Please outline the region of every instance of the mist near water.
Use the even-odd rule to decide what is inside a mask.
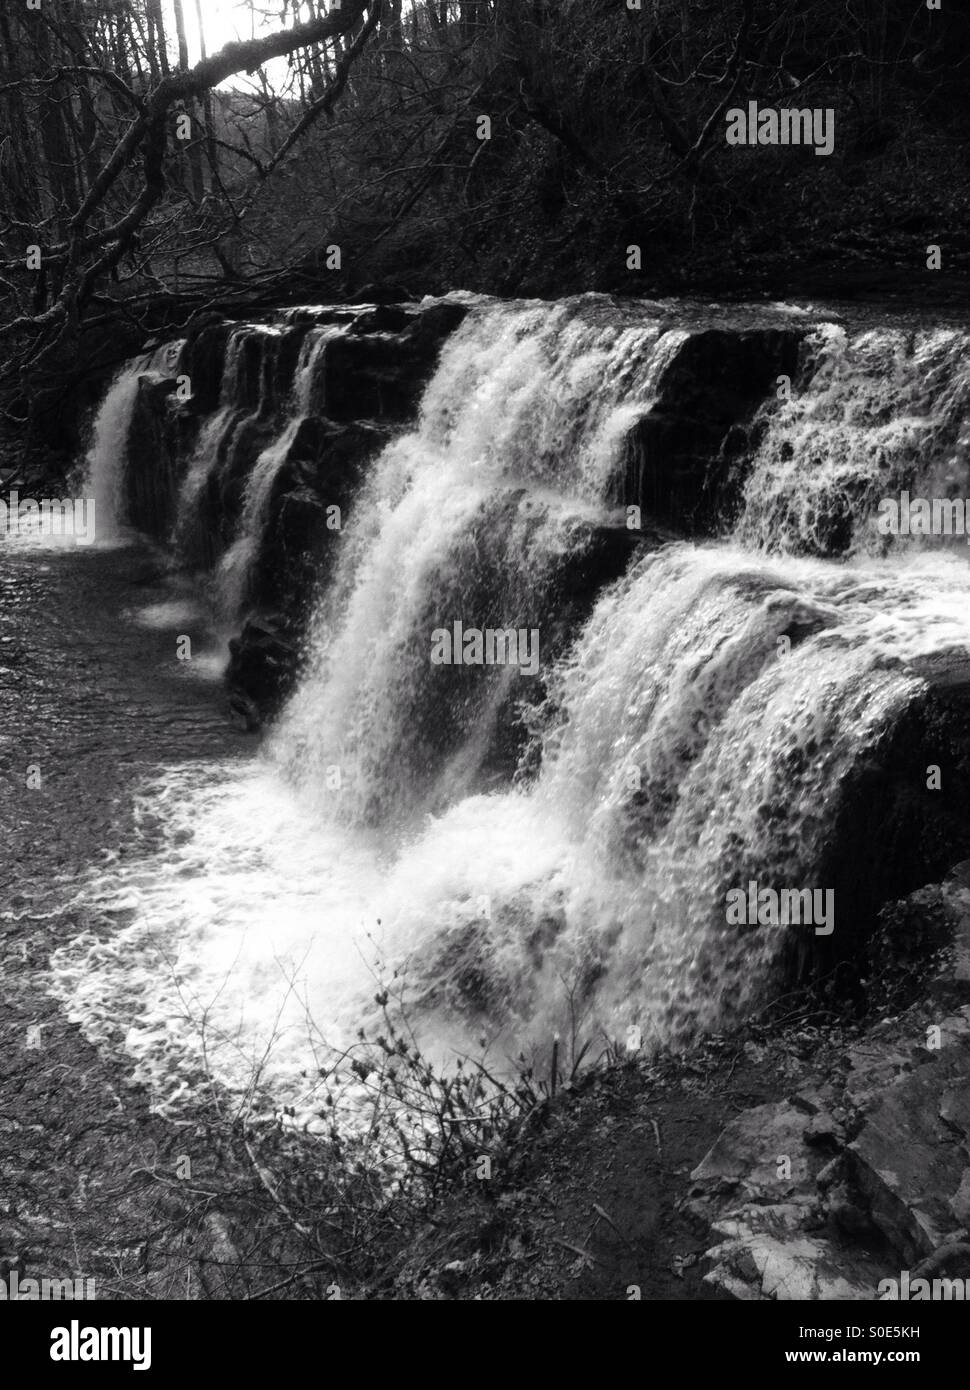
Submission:
[[[117,926],[103,940],[86,934],[55,953],[51,986],[92,1039],[123,1044],[164,1109],[192,1091],[202,1064],[225,1085],[245,1089],[256,1063],[273,1098],[314,1123],[314,1078],[329,1049],[347,1045],[371,1015],[378,981],[396,977],[419,1035],[445,1058],[487,1039],[496,1054],[543,1047],[580,1020],[585,1034],[618,1039],[636,1024],[649,1044],[677,1046],[749,1013],[762,997],[786,943],[778,929],[742,931],[725,923],[724,891],[747,880],[810,885],[843,780],[924,689],[920,660],[970,646],[970,577],[963,554],[885,543],[873,525],[877,500],[895,485],[965,486],[970,351],[963,332],[816,325],[798,398],[768,404],[739,513],[723,540],[645,547],[543,664],[539,699],[515,668],[441,670],[429,664],[430,631],[454,622],[553,628],[563,580],[596,526],[624,525],[618,485],[627,430],[653,403],[665,367],[692,327],[688,311],[639,305],[635,313],[586,296],[556,305],[479,303],[445,345],[416,422],[373,461],[341,535],[338,564],[316,607],[304,676],[256,759],[244,766],[166,766],[144,785],[145,844],[80,887],[79,900]],[[332,328],[307,335],[281,436],[261,453],[247,481],[238,531],[215,576],[222,615],[240,610],[277,471],[311,402]],[[231,338],[220,406],[204,424],[184,482],[176,538],[190,526],[198,495],[248,410],[237,403],[238,355],[250,326]],[[102,404],[90,461],[99,517],[118,517],[119,456],[144,359],[119,377]],[[495,773],[494,742],[511,717],[522,721],[518,773]],[[837,531],[839,559],[818,558]]]

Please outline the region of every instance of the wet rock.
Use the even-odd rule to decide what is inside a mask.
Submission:
[[[932,1252],[956,1225],[948,1199],[959,1191],[967,1164],[966,1151],[940,1116],[940,1093],[956,1075],[966,1084],[968,1058],[961,1048],[948,1059],[944,1057],[884,1090],[867,1108],[863,1127],[846,1152],[853,1185],[865,1197],[871,1218],[895,1250],[910,1264]]]
[[[228,341],[236,325],[217,317],[215,322],[205,323],[195,332],[190,332],[182,353],[182,370],[190,377],[193,409],[202,416],[213,411],[218,407]]]
[[[868,1230],[868,1216],[855,1206],[842,1184],[833,1185],[839,1160],[823,1164],[807,1139],[805,1111],[790,1102],[755,1107],[730,1122],[691,1177],[689,1209],[697,1216],[710,1221],[712,1234],[721,1238],[705,1255],[709,1266],[704,1280],[739,1299],[871,1299],[881,1271],[864,1251],[847,1251],[836,1226],[832,1237],[821,1231],[827,1220],[825,1189],[831,1188],[829,1200],[844,1217],[852,1206],[857,1230]]]
[[[686,1205],[720,1239],[707,1251],[707,1281],[738,1298],[872,1298],[886,1273],[911,1267],[964,1236],[970,1209],[970,1007],[940,1020],[941,1049],[927,1052],[915,1031],[914,1057],[907,1054],[905,1024],[897,1025],[895,1035],[869,1036],[848,1048],[841,1070],[847,1079],[842,1106],[837,1078],[820,1089],[805,1086],[793,1100],[755,1107],[733,1119],[692,1174]],[[820,1162],[819,1127],[836,1155]],[[851,1116],[852,1141],[846,1144],[841,1116],[846,1108]],[[828,1106],[809,1116],[804,1112],[816,1104],[816,1093]],[[868,1086],[851,1085],[858,1075],[868,1076]]]
[[[359,311],[352,308],[342,308],[330,306],[324,307],[314,305],[291,308],[286,311],[288,322],[297,325],[352,325],[360,316]]]
[[[960,1185],[957,1191],[949,1200],[950,1209],[955,1220],[965,1229],[970,1229],[970,1167],[963,1174]]]
[[[927,889],[928,898],[917,897],[922,886],[944,877],[955,862],[964,861],[970,840],[970,693],[959,686],[928,684],[885,728],[869,747],[859,749],[840,779],[830,812],[830,824],[816,870],[819,881],[832,888],[837,906],[837,926],[831,937],[815,939],[805,951],[801,942],[792,942],[786,977],[795,980],[826,976],[842,961],[853,961],[853,968],[840,974],[849,996],[858,1001],[881,979],[896,1007],[905,1007],[918,996],[937,967],[936,954],[953,938],[954,922],[961,912],[954,887],[944,911],[937,889]],[[941,790],[927,789],[927,767],[932,763],[944,770]],[[967,925],[962,926],[962,940],[967,941]]]
[[[970,859],[957,865],[941,886],[940,891],[941,903],[953,930],[952,953],[941,973],[944,979],[958,985],[970,986]]]
[[[743,485],[745,469],[757,439],[752,429],[756,411],[773,392],[778,375],[795,376],[803,334],[790,329],[754,329],[735,331],[710,329],[687,336],[663,371],[654,405],[634,426],[627,439],[625,502],[639,506],[643,514],[692,534],[713,534],[729,520]]]
[[[775,1203],[783,1196],[806,1191],[808,1182],[822,1165],[802,1140],[806,1125],[806,1115],[790,1103],[762,1105],[744,1112],[726,1127],[701,1163],[690,1175],[694,1197],[714,1191],[736,1190],[747,1200]]]
[[[833,1102],[834,1094],[831,1086],[823,1087],[804,1087],[791,1097],[791,1104],[807,1115],[812,1117],[819,1116],[827,1112]],[[814,1046],[817,1046],[817,1041],[812,1039]]]
[[[856,1106],[860,1106],[872,1095],[912,1072],[914,1064],[913,1053],[872,1040],[852,1046],[847,1050],[846,1057],[849,1069],[845,1084],[845,1096]]]
[[[827,1112],[811,1117],[803,1132],[803,1137],[806,1143],[813,1146],[827,1147],[839,1146],[845,1139],[845,1126]]]
[[[354,320],[351,333],[358,335],[380,332],[398,333],[409,327],[415,318],[415,314],[397,306],[384,305],[362,313]]]
[[[400,332],[350,334],[337,338],[328,345],[324,360],[324,389],[323,412],[335,421],[371,419],[403,423],[416,417],[423,390],[433,374],[444,339],[460,324],[467,312],[465,305],[437,304],[424,309],[407,328]]]
[[[310,416],[298,428],[289,451],[278,472],[270,499],[267,522],[251,577],[251,602],[287,612],[292,627],[300,627],[319,583],[328,575],[343,539],[343,531],[368,464],[388,440],[388,430],[363,421],[340,424]]]
[[[707,1252],[713,1266],[704,1279],[740,1299],[827,1301],[872,1300],[879,1281],[879,1266],[863,1257],[847,1259],[844,1252],[823,1239],[790,1229],[785,1208],[759,1208],[750,1223],[742,1220],[718,1223],[714,1229],[727,1239]]]
[[[229,716],[234,726],[246,733],[257,733],[261,727],[263,722],[263,717],[259,707],[255,702],[239,688],[230,688],[228,692]]]
[[[226,678],[231,707],[250,727],[256,727],[272,715],[293,686],[299,666],[298,650],[284,619],[280,615],[264,614],[251,619],[246,623],[240,636],[230,642],[230,661]]]
[[[952,1047],[964,1047],[970,1040],[970,1006],[966,1006],[944,1019],[940,1025],[940,1050]]]
[[[180,408],[175,396],[177,385],[175,378],[159,380],[146,376],[140,379],[127,440],[127,460],[123,483],[126,515],[132,524],[147,534],[163,540],[168,540],[175,519],[179,486],[184,467],[183,460],[190,451],[196,423]]]
[[[367,283],[348,297],[348,303],[354,305],[364,305],[368,304],[383,305],[405,303],[413,301],[414,295],[403,285],[390,283]]]
[[[825,1191],[841,1178],[843,1170],[843,1161],[841,1153],[829,1161],[816,1175],[816,1185],[820,1191]]]
[[[970,1139],[970,1090],[962,1085],[946,1090],[941,1099],[939,1109],[940,1118],[955,1131],[962,1140]]]
[[[831,1188],[827,1195],[826,1208],[828,1217],[842,1233],[853,1239],[861,1241],[870,1241],[876,1229],[869,1215],[851,1193],[848,1184],[843,1182]]]

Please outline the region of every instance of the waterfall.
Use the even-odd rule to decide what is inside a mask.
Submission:
[[[207,484],[222,468],[243,425],[257,416],[263,404],[262,381],[254,393],[248,380],[246,350],[251,343],[260,348],[267,337],[275,339],[279,330],[244,324],[232,328],[226,347],[218,408],[204,423],[185,471],[179,491],[173,540],[178,551],[189,563],[197,558],[203,547],[196,538],[200,520],[199,513],[201,497]]]
[[[123,489],[130,428],[142,377],[149,376],[157,378],[174,368],[182,343],[172,341],[125,364],[116,375],[107,391],[95,418],[92,440],[86,463],[87,487],[95,499],[97,538],[99,542],[116,542],[123,536],[124,522]]]
[[[715,311],[584,297],[559,304],[478,302],[445,344],[415,421],[389,441],[365,471],[309,628],[301,680],[253,766],[165,768],[144,791],[167,834],[82,890],[86,902],[129,919],[110,942],[85,936],[56,953],[56,987],[93,1038],[116,1038],[120,1018],[142,1074],[171,1095],[195,1083],[199,1054],[184,1019],[206,1017],[206,1062],[228,1084],[244,1086],[256,1055],[273,1092],[314,1123],[313,1048],[351,1039],[370,1006],[375,959],[398,971],[418,1028],[443,1046],[470,1047],[481,1034],[510,1049],[543,1044],[579,1010],[585,1027],[619,1039],[633,1025],[658,1044],[676,1045],[750,1015],[782,978],[790,956],[825,949],[813,931],[729,920],[727,895],[751,884],[836,892],[836,941],[844,941],[915,870],[898,847],[934,813],[924,774],[946,744],[946,712],[924,718],[936,671],[968,661],[970,578],[964,551],[882,544],[872,523],[884,489],[965,485],[970,344],[957,329],[849,328],[781,305],[764,313],[801,337],[797,378],[790,398],[769,391],[745,419],[738,506],[716,536],[674,539],[632,518],[624,452],[631,430],[652,411],[678,448],[706,384],[692,397],[685,353]],[[230,609],[242,603],[276,479],[301,421],[321,407],[312,384],[333,330],[315,328],[303,342],[285,415],[247,473],[239,525],[221,570]],[[231,338],[220,404],[202,430],[182,491],[183,527],[253,397],[240,403],[241,330]],[[434,633],[468,629],[536,633],[539,665],[434,664]],[[718,333],[734,316],[748,334],[760,311],[717,310]],[[725,450],[707,460],[713,477],[730,472]],[[686,392],[686,421],[672,417],[677,388]]]
[[[236,539],[220,561],[215,581],[217,607],[224,619],[230,621],[237,617],[246,596],[246,585],[250,570],[256,560],[266,523],[269,504],[279,470],[287,460],[300,429],[310,412],[319,363],[328,343],[341,330],[330,327],[312,329],[302,344],[289,404],[290,417],[282,433],[260,453],[246,481],[241,518]],[[182,501],[182,510],[190,513],[200,484],[199,479],[190,472],[190,480]],[[207,436],[200,444],[195,457],[200,460],[199,471],[218,449]],[[226,427],[224,418],[217,428],[221,431]]]
[[[657,375],[682,333],[647,320],[617,333],[613,324],[588,323],[571,305],[494,311],[457,332],[423,401],[419,426],[387,448],[370,473],[330,594],[324,597],[311,645],[312,663],[275,742],[275,755],[318,804],[327,797],[325,768],[342,768],[342,811],[353,801],[355,817],[364,818],[382,806],[415,815],[433,778],[446,796],[471,783],[489,726],[505,699],[524,693],[522,677],[506,668],[483,672],[481,681],[454,680],[429,665],[430,632],[463,616],[469,626],[494,614],[497,626],[542,627],[549,639],[559,584],[572,556],[580,559],[592,525],[616,521],[613,497],[621,444],[631,419],[649,403]]]
[[[920,329],[874,328],[852,333],[843,325],[828,323],[817,326],[806,345],[805,379],[767,415],[765,436],[748,479],[737,537],[746,547],[797,553],[881,552],[888,546],[874,525],[879,499],[905,489],[940,498],[967,494],[970,396],[970,355],[966,331],[954,328]]]

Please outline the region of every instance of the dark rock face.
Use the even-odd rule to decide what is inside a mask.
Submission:
[[[330,419],[338,421],[369,419],[403,424],[417,415],[422,393],[434,371],[443,341],[461,322],[468,312],[463,305],[438,304],[416,313],[407,327],[398,332],[370,332],[365,325],[359,331],[334,340],[328,347],[324,365],[323,411]],[[365,315],[364,324],[382,311],[375,311],[375,315]]]
[[[413,418],[445,339],[468,313],[461,304],[434,304],[423,309],[395,307],[383,302],[375,309],[295,312],[281,332],[244,328],[233,350],[233,376],[228,382],[229,345],[240,326],[211,313],[190,323],[178,370],[190,382],[190,399],[176,400],[174,379],[143,381],[129,436],[126,504],[133,524],[162,541],[170,540],[181,482],[201,426],[221,405],[233,411],[219,440],[217,466],[210,471],[183,541],[188,563],[211,568],[235,536],[247,480],[258,456],[285,429],[300,351],[310,329],[324,324],[345,324],[350,331],[328,343],[323,368],[311,394],[311,411],[296,437],[273,493],[270,526],[253,601],[271,604],[304,589],[321,547],[310,542],[310,515],[319,505],[345,507],[360,481],[360,467],[385,440],[390,428]]]
[[[302,621],[316,587],[329,574],[347,515],[369,463],[387,441],[391,432],[382,425],[364,422],[339,425],[318,417],[309,417],[302,422],[276,478],[270,502],[269,518],[253,572],[253,600],[262,606],[270,606],[294,615],[294,621]]]
[[[320,307],[312,306],[298,307],[286,310],[287,321],[294,325],[353,325],[360,316],[360,311],[350,307]]]
[[[406,303],[413,300],[414,296],[408,288],[400,284],[388,283],[375,284],[370,283],[363,286],[352,294],[348,299],[348,303],[354,305],[374,304],[378,305]]]
[[[347,330],[328,340],[308,386],[304,409],[282,457],[277,458],[258,548],[246,572],[241,611],[242,633],[233,646],[228,678],[234,704],[253,727],[276,708],[292,686],[301,636],[319,582],[330,571],[348,514],[367,466],[396,429],[415,417],[444,341],[468,313],[462,304],[402,305],[408,294],[363,294],[360,302],[376,308],[292,311],[284,324],[242,326],[210,313],[190,322],[177,371],[190,385],[191,394],[184,400],[176,379],[143,378],[130,427],[125,487],[128,518],[141,530],[166,544],[173,538],[181,489],[203,426],[222,410],[211,456],[189,516],[181,517],[176,540],[184,564],[211,570],[239,536],[247,487],[261,453],[280,442],[294,418],[293,391],[302,350],[312,329],[335,325]]]
[[[158,539],[167,540],[174,524],[179,485],[183,470],[183,461],[191,451],[198,424],[191,415],[181,410],[175,396],[178,384],[172,379],[157,381],[144,376],[140,381],[129,433],[127,463],[124,480],[127,515],[134,526]]]
[[[182,354],[182,368],[190,378],[192,385],[193,408],[198,415],[206,415],[218,407],[228,341],[235,325],[215,315],[212,321],[199,323],[190,333]]]
[[[796,376],[802,333],[785,329],[753,329],[730,332],[719,328],[693,333],[682,344],[663,373],[656,403],[633,427],[627,442],[625,502],[640,507],[644,514],[689,534],[713,534],[735,508],[744,479],[745,465],[757,441],[752,429],[754,414],[774,390],[778,375]]]
[[[970,1107],[967,1090],[970,1073],[970,891],[958,870],[941,885],[912,897],[917,915],[932,906],[947,925],[950,948],[935,965],[924,959],[921,972],[930,996],[896,1017],[884,1019],[846,1041],[843,1031],[827,1036],[817,1029],[779,1040],[793,1084],[789,1099],[744,1111],[727,1126],[690,1178],[688,1210],[710,1226],[713,1243],[705,1255],[707,1282],[740,1300],[925,1299],[955,1296],[915,1281],[966,1277],[970,1220]],[[818,1053],[827,1058],[820,1071]]]
[[[277,614],[265,614],[246,622],[241,635],[230,642],[230,661],[226,676],[230,705],[233,714],[248,731],[255,731],[273,713],[293,687],[299,669],[298,636],[285,616]]]
[[[828,974],[839,961],[859,960],[880,906],[944,876],[953,864],[965,857],[970,841],[970,681],[967,677],[966,657],[927,673],[929,684],[871,750],[861,756],[842,785],[839,806],[827,830],[826,845],[818,871],[819,881],[834,889],[839,923],[831,937],[817,939],[801,961],[793,963],[793,975]],[[928,788],[927,768],[940,767],[940,789]],[[843,972],[861,1000],[863,990],[857,972]]]
[[[848,1171],[874,1225],[885,1232],[906,1267],[912,1268],[964,1224],[966,1214],[956,1203],[967,1166],[966,1142],[970,1137],[970,1115],[965,1100],[968,1071],[967,1034],[970,1029],[965,1013],[955,1015],[950,1026],[952,1041],[963,1046],[942,1049],[933,1066],[922,1066],[914,1048],[913,1059],[918,1068],[910,1075],[901,1075],[879,1095],[869,1097],[864,1123],[847,1154]]]
[[[381,305],[361,314],[356,318],[350,331],[356,335],[383,332],[397,333],[407,329],[413,321],[414,315],[403,307],[390,305]]]

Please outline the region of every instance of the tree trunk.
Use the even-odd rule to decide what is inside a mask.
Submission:
[[[170,69],[161,0],[147,0],[147,10],[149,21],[149,61],[154,74],[159,68],[162,76],[169,76]]]
[[[197,103],[192,99],[186,103],[186,109],[192,120],[193,126],[193,138],[188,147],[188,155],[193,198],[197,205],[201,203],[205,193],[205,187],[202,158],[202,148],[199,140],[195,138],[195,130],[199,123]],[[174,11],[179,57],[180,70],[187,71],[189,67],[189,57],[184,18],[183,0],[173,0]]]
[[[206,134],[207,159],[210,170],[210,186],[216,186],[219,181],[219,152],[215,125],[214,106],[211,90],[206,89],[203,99],[203,116]],[[203,61],[208,57],[202,9],[202,0],[195,0],[195,6],[200,43],[200,56]]]

